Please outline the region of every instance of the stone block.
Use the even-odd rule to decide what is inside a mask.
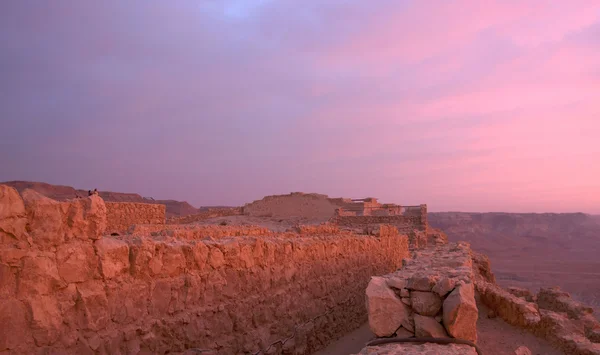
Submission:
[[[387,287],[385,279],[380,277],[372,277],[368,285],[366,292],[366,297],[369,325],[374,334],[380,337],[392,336],[401,325],[406,329],[412,329],[413,326],[409,318],[410,311],[409,307],[402,302],[391,289]]]
[[[443,303],[443,323],[448,333],[453,337],[476,342],[477,338],[477,330],[476,325],[478,317],[478,311],[475,300],[474,293],[474,285],[470,283],[468,284],[463,284],[455,288],[447,297]]]
[[[109,237],[107,237],[96,241],[94,245],[97,251],[100,261],[100,268],[102,275],[107,279],[111,279],[123,273],[128,273],[130,265],[129,256],[129,245],[124,241]]]
[[[415,332],[415,337],[427,337],[444,338],[449,336],[443,326],[432,317],[422,316],[418,314],[414,314]]]

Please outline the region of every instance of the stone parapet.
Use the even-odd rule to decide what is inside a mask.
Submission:
[[[165,224],[166,206],[159,204],[134,203],[126,202],[105,202],[106,208],[106,213],[107,225],[106,230],[107,234],[116,233],[123,234],[133,225],[138,224]]]
[[[460,242],[441,245],[413,253],[413,259],[404,259],[402,268],[393,273],[380,277],[372,277],[366,290],[369,325],[374,334],[379,337],[399,336],[404,337],[452,337],[474,342],[477,340],[476,324],[478,316],[474,292],[474,273],[470,247],[468,243]]]

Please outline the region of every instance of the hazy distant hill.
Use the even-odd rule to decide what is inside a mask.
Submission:
[[[539,214],[442,212],[428,214],[429,224],[443,230],[448,236],[450,241],[464,240],[470,242],[474,250],[487,254],[491,258],[492,268],[500,283],[507,285],[525,286],[534,289],[541,286],[551,286],[558,285],[585,302],[600,306],[600,217],[579,213],[569,213],[561,214],[549,213]]]
[[[106,201],[119,202],[157,203],[166,205],[167,217],[176,216],[183,216],[197,213],[202,210],[191,206],[188,202],[184,202],[173,200],[154,200],[149,198],[145,198],[136,193],[127,193],[104,191],[99,191],[100,196]],[[59,201],[75,198],[77,193],[80,196],[87,196],[87,190],[79,190],[69,186],[55,185],[39,182],[17,181],[9,181],[0,183],[14,187],[20,192],[26,189],[32,189],[46,196]]]

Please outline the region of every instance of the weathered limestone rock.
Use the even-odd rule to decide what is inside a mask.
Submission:
[[[385,279],[381,277],[372,277],[366,290],[366,303],[370,328],[377,337],[384,337],[393,335],[400,326],[404,326],[407,330],[413,328],[409,318],[410,310],[396,295],[387,285]]]
[[[442,307],[442,301],[440,297],[432,292],[413,291],[410,293],[412,309],[417,313],[423,316],[435,316],[439,312]]]
[[[40,255],[34,255],[23,258],[23,267],[19,279],[18,295],[22,297],[26,297],[34,295],[45,295],[53,293],[56,290],[65,286],[59,275],[55,261],[50,256]]]
[[[22,194],[29,223],[28,227],[31,236],[37,244],[48,246],[57,246],[70,239],[74,238],[83,239],[98,239],[103,235],[106,228],[106,207],[103,200],[98,196],[94,195],[87,198],[60,202],[48,198],[30,189],[26,189]]]
[[[390,278],[386,280],[388,286],[395,289],[402,290],[406,287],[407,283],[406,279],[405,279],[398,277],[390,277]]]
[[[100,266],[102,274],[105,278],[110,279],[120,274],[128,271],[130,265],[129,256],[129,247],[127,243],[121,240],[107,237],[97,240],[94,244],[100,260]]]
[[[476,283],[477,290],[484,304],[494,311],[494,315],[498,315],[510,324],[519,326],[525,328],[530,328],[536,326],[540,321],[540,316],[537,304],[529,302],[512,294],[498,286],[484,281]]]
[[[23,303],[13,298],[10,299],[2,298],[0,302],[0,351],[15,349],[16,348],[24,343],[30,342],[32,338],[31,331],[27,317],[27,311]]]
[[[439,338],[448,337],[447,333],[443,326],[433,318],[414,314],[415,332],[415,337],[434,337]]]
[[[569,293],[563,291],[558,287],[553,287],[551,288],[541,288],[537,296],[537,303],[540,308],[546,309],[558,312],[566,312],[570,318],[578,319],[588,314],[593,314],[593,308],[584,305],[572,299]]]
[[[28,303],[29,309],[32,319],[31,323],[32,333],[36,343],[39,346],[51,345],[58,340],[60,333],[60,329],[62,322],[62,317],[55,298],[50,296],[40,296],[29,300]]]
[[[529,302],[534,302],[534,297],[532,293],[528,289],[517,287],[508,287],[506,290],[510,293],[525,300]]]
[[[93,195],[87,198],[68,201],[64,202],[66,210],[68,233],[69,238],[74,237],[81,239],[90,239],[95,240],[100,238],[105,232],[107,224],[107,209],[103,199],[97,195]]]
[[[474,293],[474,285],[471,283],[467,284],[462,284],[458,286],[448,295],[443,304],[443,324],[450,335],[455,338],[459,338],[475,342],[477,339],[477,332],[476,325],[478,317],[478,311],[475,300]]]
[[[0,242],[2,244],[23,239],[25,234],[27,221],[24,203],[16,189],[5,185],[0,185]]]
[[[439,295],[441,297],[445,297],[448,293],[454,289],[457,280],[449,278],[450,277],[442,277],[436,284],[433,288],[432,291]]]
[[[519,346],[515,351],[515,355],[532,355],[532,353],[528,347],[524,346]]]
[[[94,275],[98,261],[93,247],[91,244],[82,242],[64,244],[58,247],[57,250],[56,256],[58,268],[58,273],[63,280],[68,283],[77,282],[82,282],[91,279]]]
[[[97,281],[89,281],[77,285],[77,289],[78,299],[77,303],[80,326],[83,329],[95,331],[105,328],[109,320],[108,306],[108,302],[104,288],[102,283]]]
[[[477,280],[481,280],[495,284],[496,280],[494,275],[491,270],[491,266],[489,258],[486,255],[472,251],[472,259],[476,277]]]
[[[43,245],[56,246],[64,242],[64,218],[60,203],[44,196],[33,190],[25,189],[22,194],[27,214],[29,224],[28,226],[29,232],[34,242]]]
[[[429,274],[423,273],[418,273],[409,278],[406,288],[410,290],[420,291],[424,291],[428,292],[431,291],[440,278],[439,275],[428,273]]]
[[[590,341],[584,334],[584,326],[579,322],[573,322],[563,313],[559,313],[543,309],[540,310],[541,320],[535,331],[537,335],[542,336],[558,347],[566,353],[583,354],[600,354],[600,347]]]
[[[415,335],[414,333],[404,328],[401,328],[396,331],[396,337],[401,338],[407,338],[414,337]]]
[[[468,345],[458,344],[447,344],[447,345],[428,343],[421,344],[415,343],[394,343],[377,346],[367,347],[364,347],[360,353],[353,355],[429,355],[478,355],[474,347]]]

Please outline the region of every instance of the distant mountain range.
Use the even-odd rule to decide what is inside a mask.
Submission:
[[[600,313],[600,216],[577,213],[558,214],[554,213],[531,214],[515,213],[476,213],[446,212],[446,213],[428,213],[428,221],[430,225],[442,229],[448,236],[450,241],[464,240],[471,243],[474,250],[485,253],[491,260],[493,270],[500,284],[504,286],[517,286],[529,288],[534,291],[539,287],[559,286],[570,293],[577,299],[596,307],[596,311]]]

